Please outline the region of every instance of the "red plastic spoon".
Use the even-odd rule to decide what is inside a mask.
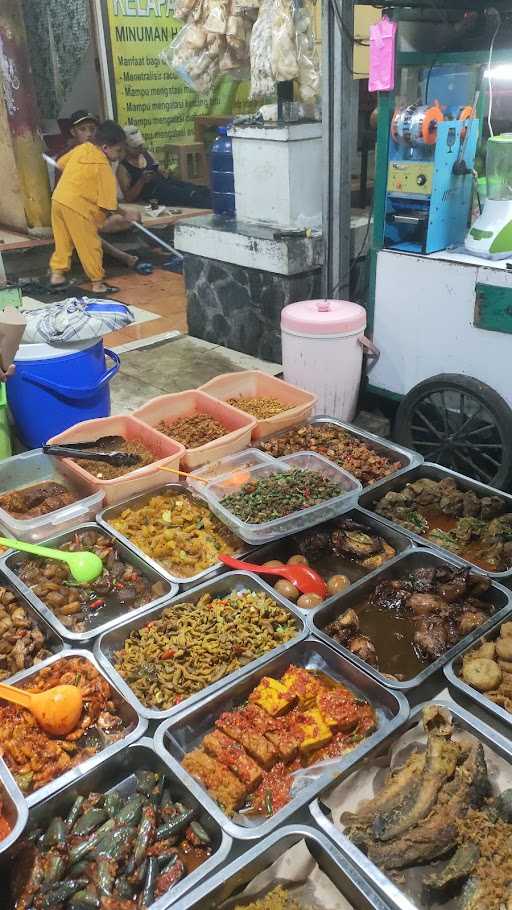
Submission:
[[[220,555],[219,560],[229,567],[235,569],[240,569],[258,574],[265,574],[283,577],[293,584],[300,592],[306,594],[313,593],[325,600],[328,594],[327,585],[320,575],[314,570],[308,566],[302,565],[290,565],[274,567],[253,564],[238,560],[227,555]]]

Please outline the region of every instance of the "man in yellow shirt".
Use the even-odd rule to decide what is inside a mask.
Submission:
[[[92,141],[81,144],[60,158],[57,164],[62,173],[52,197],[52,225],[56,250],[50,260],[51,286],[56,288],[67,284],[66,274],[70,268],[74,248],[85,272],[92,284],[92,293],[105,293],[108,289],[104,282],[103,255],[99,232],[109,212],[118,212],[130,221],[137,217],[118,209],[117,184],[111,163],[120,159],[124,153],[125,131],[112,120],[99,125]]]

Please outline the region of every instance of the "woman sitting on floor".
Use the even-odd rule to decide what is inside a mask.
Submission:
[[[161,205],[174,207],[211,208],[211,195],[208,187],[177,180],[163,171],[153,155],[145,147],[144,138],[136,126],[125,126],[126,142],[126,155],[117,168],[117,178],[126,203],[157,201]]]

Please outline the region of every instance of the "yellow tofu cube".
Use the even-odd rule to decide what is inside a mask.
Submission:
[[[289,692],[279,681],[269,677],[264,677],[256,688],[249,697],[249,701],[257,705],[267,713],[274,717],[281,715],[290,709],[296,702],[296,696]]]
[[[321,684],[319,679],[302,667],[298,667],[291,665],[281,678],[281,682],[290,693],[295,695],[298,699],[299,707],[305,710],[312,708],[315,704],[318,693],[321,691]]]
[[[301,752],[307,752],[322,747],[328,743],[332,737],[332,733],[329,727],[324,720],[319,710],[315,708],[303,714],[300,726],[301,733],[303,737],[299,747]]]

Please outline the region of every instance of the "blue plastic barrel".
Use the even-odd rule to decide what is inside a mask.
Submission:
[[[16,372],[7,382],[8,401],[20,439],[29,449],[41,447],[51,438],[79,422],[94,418],[110,416],[110,381],[119,370],[120,360],[117,354],[103,347],[103,342],[96,340],[78,343],[72,348],[58,348],[43,344],[22,344],[15,358]],[[105,356],[113,360],[113,366],[107,369]]]
[[[227,134],[227,127],[217,127],[217,136],[211,148],[210,159],[212,206],[215,214],[234,218],[235,212],[234,170],[231,139]]]

